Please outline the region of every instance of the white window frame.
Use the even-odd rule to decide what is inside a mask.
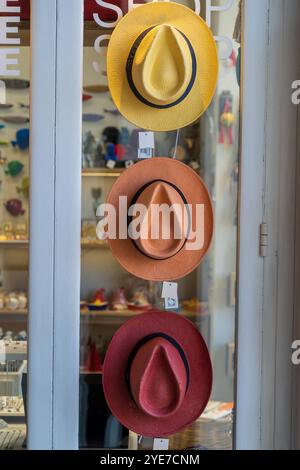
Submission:
[[[242,141],[239,252],[239,304],[237,338],[237,402],[235,444],[237,449],[284,448],[292,446],[292,419],[289,402],[292,398],[292,368],[286,363],[293,333],[292,326],[294,303],[288,294],[288,285],[294,286],[296,177],[291,182],[291,176],[296,174],[296,128],[294,124],[296,111],[284,99],[274,102],[274,96],[282,96],[282,87],[295,80],[300,69],[290,50],[296,54],[300,36],[294,20],[299,11],[299,0],[245,0],[242,96]],[[81,176],[81,144],[83,21],[83,0],[32,0],[31,27],[32,34],[31,123],[30,270],[28,445],[30,449],[78,449],[79,386],[79,335]],[[268,254],[264,259],[259,257],[259,225],[266,221],[270,232]],[[283,159],[288,158],[288,171],[282,171]],[[289,156],[283,155],[284,144],[289,144]],[[279,281],[285,288],[277,289]],[[278,116],[278,108],[284,114]]]

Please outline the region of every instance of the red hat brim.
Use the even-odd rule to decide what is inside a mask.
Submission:
[[[160,437],[174,434],[192,423],[202,414],[209,400],[212,387],[212,367],[208,349],[202,336],[194,324],[179,314],[167,312],[153,311],[134,317],[123,324],[113,337],[106,353],[103,372],[103,387],[107,403],[114,416],[126,427],[138,434],[148,437]],[[189,386],[181,407],[169,417],[161,418],[155,418],[146,414],[136,405],[131,396],[125,378],[128,360],[133,349],[142,338],[155,333],[163,333],[173,338],[182,347],[188,362],[190,375]]]

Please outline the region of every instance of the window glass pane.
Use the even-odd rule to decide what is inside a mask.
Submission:
[[[225,9],[211,13],[204,2],[179,2],[193,9],[201,4],[201,12],[197,11],[210,25],[218,44],[219,62],[219,76],[215,96],[207,110],[198,121],[177,131],[155,132],[154,157],[174,157],[190,167],[202,177],[210,193],[214,208],[215,230],[213,242],[208,254],[198,268],[178,282],[179,314],[191,320],[200,331],[209,349],[213,366],[213,390],[206,410],[198,420],[180,432],[169,437],[169,448],[178,450],[187,448],[232,449],[235,374],[234,365],[236,314],[236,278],[238,217],[237,204],[239,169],[239,142],[241,17],[239,0],[218,3]],[[111,252],[107,242],[97,239],[96,226],[99,219],[96,215],[97,207],[106,200],[108,193],[119,176],[123,174],[130,162],[136,163],[138,159],[139,134],[142,130],[129,122],[120,114],[115,106],[108,88],[106,64],[106,45],[116,21],[129,10],[126,1],[113,1],[116,6],[101,7],[93,0],[85,2],[84,37],[83,97],[82,202],[82,240],[80,374],[80,424],[79,447],[84,448],[153,448],[153,439],[139,438],[115,419],[106,403],[102,387],[102,366],[108,345],[115,332],[128,319],[143,312],[149,306],[164,310],[161,282],[149,282],[136,278],[123,269]],[[113,156],[114,163],[109,162],[109,155]]]
[[[30,81],[30,29],[29,0],[27,1],[1,2],[0,11],[1,30],[0,47],[0,201],[0,208],[0,449],[20,449],[26,447],[27,336],[27,297],[28,267],[29,167],[30,153],[29,149]],[[5,2],[11,6],[5,7]]]

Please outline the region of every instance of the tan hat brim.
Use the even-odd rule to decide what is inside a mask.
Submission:
[[[198,16],[190,9],[182,5],[170,2],[159,2],[140,6],[129,13],[118,23],[109,42],[107,56],[107,71],[111,95],[117,107],[125,118],[139,127],[155,131],[167,131],[182,128],[194,122],[205,112],[213,97],[216,88],[218,72],[218,57],[216,44],[211,31],[203,19]],[[197,62],[197,69],[196,78],[192,89],[185,99],[174,107],[158,110],[141,102],[132,91],[128,83],[126,73],[126,64],[131,49],[138,36],[147,29],[160,24],[167,24],[175,27],[185,35],[193,46]]]
[[[186,165],[173,159],[161,157],[156,157],[149,160],[141,161],[124,172],[114,184],[108,196],[107,202],[115,207],[117,212],[117,222],[119,218],[119,196],[127,196],[129,206],[139,189],[152,181],[159,180],[164,180],[176,186],[183,194],[188,204],[192,205],[192,229],[194,233],[200,227],[196,227],[195,204],[204,204],[204,243],[202,249],[196,250],[188,250],[186,245],[173,257],[163,260],[156,260],[149,257],[140,252],[130,238],[124,239],[112,239],[108,241],[112,252],[119,262],[127,271],[140,278],[153,281],[171,281],[180,279],[192,272],[200,263],[209,249],[213,235],[213,210],[210,196],[205,184],[196,172]],[[119,228],[117,223],[117,234]]]

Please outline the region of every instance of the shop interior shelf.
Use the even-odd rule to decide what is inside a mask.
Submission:
[[[29,240],[1,240],[0,242],[0,246],[4,247],[21,248],[27,248],[29,244]],[[108,248],[109,246],[107,242],[103,241],[88,241],[82,240],[81,243],[81,247],[85,249],[89,249],[90,248],[92,249],[97,248]]]
[[[106,168],[86,168],[82,170],[82,176],[85,177],[118,177],[123,171],[124,173],[124,168],[116,168],[112,169]]]

